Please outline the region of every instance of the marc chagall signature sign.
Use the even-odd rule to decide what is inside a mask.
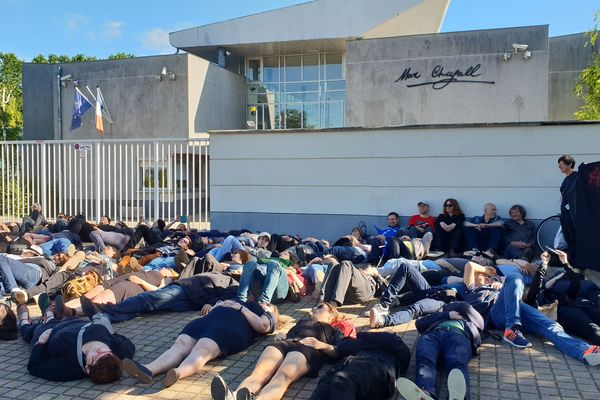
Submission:
[[[495,81],[488,81],[477,79],[481,74],[480,69],[482,64],[476,64],[463,69],[449,69],[441,65],[436,65],[432,70],[430,74],[431,79],[424,82],[414,82],[422,78],[421,72],[413,71],[411,67],[405,68],[402,74],[393,82],[397,83],[402,81],[406,81],[409,88],[423,86],[430,86],[435,90],[440,90],[445,88],[449,85],[455,83],[495,84]]]

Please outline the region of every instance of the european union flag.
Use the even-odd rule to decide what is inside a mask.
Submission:
[[[77,87],[75,89],[74,102],[73,114],[71,124],[71,131],[80,127],[82,123],[82,117],[84,113],[90,109],[92,105],[85,96],[84,97]]]

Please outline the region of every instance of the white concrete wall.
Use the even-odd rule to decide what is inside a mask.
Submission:
[[[351,226],[330,227],[330,222],[341,216],[350,216],[354,224],[371,216],[382,216],[393,210],[404,216],[415,214],[417,202],[422,199],[430,201],[432,214],[438,215],[445,197],[456,197],[467,215],[481,214],[483,203],[496,202],[501,215],[506,216],[509,207],[516,202],[525,205],[530,219],[541,219],[559,212],[559,187],[563,177],[557,169],[557,158],[565,152],[574,155],[578,163],[600,160],[600,124],[543,125],[539,124],[505,124],[496,126],[475,125],[455,127],[436,126],[416,128],[348,129],[321,131],[211,132],[210,158],[211,221],[216,229],[227,229],[245,227],[251,229],[268,229],[278,232],[301,233],[293,224],[303,224],[303,230],[332,235],[338,232],[347,232]]]

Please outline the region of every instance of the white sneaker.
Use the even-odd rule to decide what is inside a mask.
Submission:
[[[389,310],[383,306],[378,302],[370,311],[369,317],[370,327],[373,328],[381,328],[385,326],[385,316],[389,314]]]
[[[396,382],[396,388],[401,395],[407,400],[434,400],[432,396],[425,391],[420,388],[414,383],[407,378],[401,377]]]
[[[464,400],[466,395],[466,382],[465,378],[461,370],[455,368],[451,370],[448,376],[447,384],[449,395],[449,400]]]
[[[373,308],[377,308],[379,312],[383,315],[388,315],[390,310],[379,303],[378,303],[374,305]],[[366,317],[369,317],[371,309],[364,311],[363,315]]]

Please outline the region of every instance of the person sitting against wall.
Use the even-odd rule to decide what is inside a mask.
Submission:
[[[516,204],[509,209],[511,219],[504,222],[505,229],[504,236],[504,256],[509,259],[513,259],[522,258],[530,261],[533,258],[535,245],[535,225],[530,221],[525,219],[526,215],[526,211],[523,206]]]
[[[422,238],[428,231],[433,233],[435,226],[435,218],[429,215],[429,203],[426,201],[420,201],[417,203],[418,209],[418,214],[412,215],[409,219],[408,226],[409,234],[411,238]]]
[[[459,253],[461,246],[463,225],[465,217],[456,199],[448,198],[443,202],[443,212],[436,217],[433,242],[433,248],[445,252],[451,257],[456,257]]]
[[[43,320],[35,325],[30,318],[27,306],[19,305],[17,312],[21,336],[28,343],[32,343],[32,349],[27,368],[31,375],[53,381],[69,381],[81,379],[89,376],[95,384],[105,384],[119,380],[121,376],[121,358],[132,358],[135,352],[135,346],[129,339],[114,332],[106,316],[99,314],[94,315],[90,323],[80,319],[72,318],[61,320],[55,317],[52,306],[43,311]]]
[[[484,206],[484,214],[481,216],[476,216],[464,222],[463,226],[463,230],[468,250],[464,255],[471,255],[480,251],[485,252],[488,256],[492,257],[497,254],[504,230],[504,223],[500,216],[497,215],[497,209],[494,203],[486,203]]]
[[[145,383],[151,383],[154,376],[166,373],[162,381],[163,387],[169,387],[180,380],[199,373],[207,362],[241,352],[250,346],[257,338],[271,333],[283,325],[282,319],[276,306],[266,303],[249,302],[241,303],[231,300],[226,300],[215,304],[205,316],[193,320],[184,327],[171,347],[150,363],[141,364],[126,358],[123,363],[124,370],[130,375]]]
[[[244,400],[258,397],[265,400],[281,399],[290,385],[303,376],[316,377],[322,364],[336,355],[336,346],[343,337],[342,331],[330,325],[338,321],[339,315],[336,307],[328,303],[320,303],[312,308],[312,314],[310,319],[302,319],[285,334],[280,333],[275,336],[276,341],[266,346],[250,376],[243,380],[234,394],[228,387],[225,381],[218,374],[211,383],[211,392],[213,399],[222,400],[231,399]]]
[[[421,336],[417,339],[416,352],[416,378],[415,383],[405,378],[400,378],[397,382],[398,391],[404,398],[411,399],[417,398],[425,400],[432,400],[436,398],[437,372],[438,362],[444,360],[445,369],[448,373],[447,385],[450,400],[459,400],[470,399],[470,384],[468,366],[470,359],[476,355],[481,342],[481,335],[484,329],[484,319],[471,305],[465,302],[455,302],[446,305],[439,311],[417,319],[416,327]]]

